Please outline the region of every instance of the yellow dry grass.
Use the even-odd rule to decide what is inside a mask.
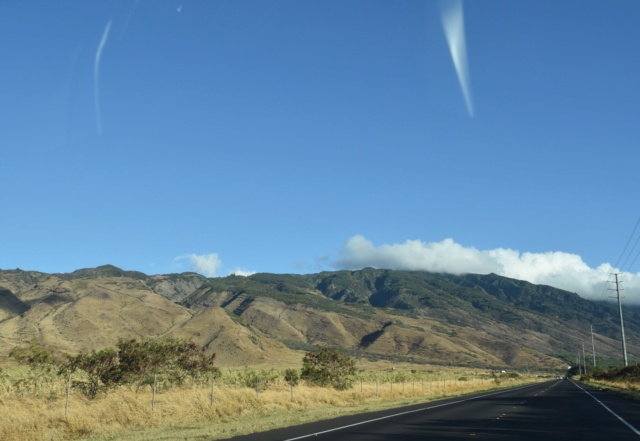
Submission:
[[[640,384],[635,381],[617,381],[603,380],[590,378],[586,381],[591,385],[598,387],[615,391],[635,401],[640,401]]]
[[[210,384],[188,385],[160,390],[156,397],[156,408],[152,413],[150,388],[121,387],[90,400],[74,390],[70,395],[69,414],[65,418],[65,399],[66,387],[64,379],[50,375],[41,377],[37,386],[26,370],[14,369],[0,377],[0,439],[7,441],[53,441],[70,439],[143,441],[148,440],[201,439],[218,439],[352,413],[371,411],[497,387],[495,381],[487,375],[475,376],[471,371],[465,380],[460,380],[460,371],[422,372],[361,372],[352,389],[344,391],[300,385],[293,387],[293,399],[290,385],[286,384],[280,372],[270,371],[271,382],[264,391],[238,385],[241,372],[228,370],[216,383],[212,406]],[[502,386],[533,380],[530,377],[502,381]],[[28,379],[21,383],[21,376]]]

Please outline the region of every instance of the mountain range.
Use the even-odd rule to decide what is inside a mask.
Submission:
[[[153,339],[167,337],[190,339],[217,354],[217,363],[224,367],[251,365],[298,365],[305,350],[320,345],[338,346],[354,356],[368,359],[498,368],[539,368],[558,369],[575,360],[584,343],[589,360],[592,346],[590,329],[593,325],[595,353],[599,358],[622,359],[618,306],[612,302],[594,302],[567,291],[491,274],[455,275],[367,268],[355,271],[340,271],[301,275],[260,273],[249,276],[210,278],[194,273],[151,275],[106,265],[62,274],[48,274],[35,271],[0,270],[0,358],[6,357],[11,348],[35,340],[46,347],[69,354],[112,346],[121,338]],[[640,314],[625,308],[624,319],[629,359],[634,362],[640,355]]]

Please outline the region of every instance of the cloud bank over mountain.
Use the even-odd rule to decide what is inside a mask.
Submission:
[[[600,300],[612,295],[610,288],[615,288],[615,284],[606,282],[614,280],[612,274],[617,271],[611,264],[604,263],[595,268],[589,267],[579,255],[557,251],[540,253],[520,252],[516,250],[501,248],[490,250],[480,250],[474,247],[466,247],[449,238],[436,242],[425,242],[418,240],[408,240],[403,243],[375,245],[364,236],[356,235],[349,239],[340,253],[340,258],[333,264],[339,269],[357,269],[365,267],[436,272],[455,274],[473,273],[482,274],[494,273],[503,276],[527,281],[536,284],[548,285],[577,293],[583,297],[595,300]],[[624,294],[627,302],[640,303],[640,274],[622,273],[618,278],[623,281]]]

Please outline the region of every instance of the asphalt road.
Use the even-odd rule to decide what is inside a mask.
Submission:
[[[573,440],[624,441],[640,439],[640,405],[608,393],[567,380],[556,380],[548,382],[502,391],[444,400],[379,412],[344,417],[250,435],[232,438],[233,441],[283,441],[287,440],[374,441],[463,440],[533,440],[540,441]]]

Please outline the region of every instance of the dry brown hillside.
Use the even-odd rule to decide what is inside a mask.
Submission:
[[[284,275],[262,275],[208,279],[193,273],[152,276],[106,266],[67,274],[49,274],[21,271],[0,271],[0,356],[6,356],[11,348],[34,339],[43,345],[62,352],[73,353],[112,346],[121,338],[151,339],[169,337],[191,339],[216,354],[220,366],[265,365],[298,365],[305,350],[315,345],[339,346],[358,356],[393,360],[489,367],[523,366],[557,368],[565,364],[557,356],[573,348],[577,329],[557,314],[564,314],[559,305],[571,301],[574,314],[600,316],[605,330],[605,312],[572,297],[558,298],[568,293],[539,289],[525,282],[509,284],[507,279],[484,279],[473,286],[467,286],[470,282],[439,276],[368,269],[357,272],[324,273],[306,276]],[[596,342],[600,351],[612,351],[616,343],[611,336],[600,333]],[[631,338],[631,351],[638,350]],[[552,310],[544,313],[535,308]]]

